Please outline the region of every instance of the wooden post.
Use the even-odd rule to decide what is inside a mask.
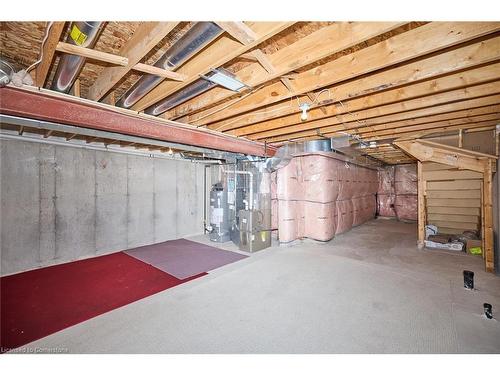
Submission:
[[[461,148],[463,147],[463,129],[459,129],[459,136],[458,143],[458,147]]]
[[[73,96],[80,97],[81,97],[81,93],[80,78],[76,79],[72,88],[70,92]]]
[[[483,199],[484,221],[484,237],[483,241],[484,245],[483,247],[486,271],[489,272],[494,272],[494,259],[493,230],[492,191],[492,163],[491,159],[485,160],[485,169],[483,177],[484,181],[483,188]]]
[[[495,139],[496,144],[495,145],[496,154],[498,157],[500,150],[499,151],[500,131],[500,125],[497,125],[495,131],[494,129]]]
[[[425,195],[424,197],[425,191],[425,181],[423,175],[422,161],[418,161],[417,165],[418,187],[418,240],[417,244],[419,249],[424,247],[425,233]]]

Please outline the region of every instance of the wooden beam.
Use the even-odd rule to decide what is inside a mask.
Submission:
[[[114,106],[116,102],[115,93],[116,92],[112,91],[106,97],[102,99],[102,102],[110,105]]]
[[[483,23],[478,27],[478,23],[447,23],[435,22],[395,36],[389,39],[390,43],[378,43],[299,74],[295,81],[296,89],[295,95],[299,95],[361,76],[409,60],[477,38],[500,30],[498,23]],[[291,95],[276,85],[271,85],[265,89],[260,90],[236,107],[219,115],[204,119],[205,124],[215,122],[250,110],[254,110],[290,98]],[[203,107],[217,102],[227,98],[227,91],[224,96],[215,96],[204,98],[197,98],[197,103],[185,103],[176,110],[172,110],[171,114],[182,115],[189,113],[185,107],[189,107],[190,111],[198,111]],[[342,99],[348,98],[360,91],[356,86],[348,91],[346,96],[332,92],[332,97]],[[376,89],[387,88],[387,83],[396,82],[399,86],[398,79],[380,80],[377,86],[371,86]],[[417,69],[410,71],[414,75],[420,76],[420,68],[417,63]],[[242,70],[237,76],[244,81],[250,79],[245,77]],[[184,122],[192,122],[198,117],[194,114]],[[498,43],[496,43],[496,52],[492,52],[498,60]],[[403,69],[408,77],[409,70]],[[450,66],[450,60],[443,66]],[[290,45],[290,49],[297,43]],[[333,46],[337,42],[333,41]],[[436,69],[440,69],[438,64]],[[277,64],[272,62],[279,68]]]
[[[460,149],[454,146],[444,144],[428,140],[427,140],[422,139],[418,141],[422,144],[436,148],[440,149],[444,149],[448,151],[457,152],[457,150],[460,150],[461,154],[467,155],[473,157],[479,158],[498,159],[495,156],[467,149]]]
[[[492,188],[492,175],[493,171],[491,158],[483,161],[484,165],[483,184],[483,200],[484,222],[484,247],[483,245],[486,271],[494,273],[495,269],[494,260],[493,221],[493,211]]]
[[[237,58],[239,59],[243,59],[248,60],[254,62],[258,62],[258,61],[254,54],[251,53],[253,52],[249,52],[242,54]]]
[[[463,147],[463,129],[459,129],[458,136],[458,147],[461,148]]]
[[[441,105],[442,106],[419,109],[403,113],[398,113],[367,119],[362,121],[367,125],[366,130],[370,131],[369,125],[373,129],[377,126],[376,130],[380,129],[387,123],[388,128],[408,126],[415,124],[423,124],[427,123],[426,119],[433,120],[440,120],[449,116],[453,116],[457,113],[462,113],[465,111],[470,111],[479,110],[483,108],[490,108],[500,103],[500,95],[495,95],[482,98],[476,98],[469,100]],[[340,126],[335,125],[322,130],[324,135],[334,135],[341,131],[353,132],[363,134],[365,128],[354,128],[355,122],[351,121]],[[248,137],[252,139],[256,137]]]
[[[317,99],[316,95],[312,92],[310,92],[306,94],[307,96],[311,101],[312,102],[316,100]],[[320,106],[319,108],[324,115],[327,115],[328,113],[324,106]]]
[[[425,208],[425,185],[426,183],[424,179],[422,167],[422,162],[418,160],[417,165],[417,174],[418,182],[417,191],[418,197],[417,195],[418,213],[418,240],[417,244],[419,248],[423,248],[425,239],[425,227],[426,223]]]
[[[35,85],[38,87],[43,87],[47,78],[57,46],[65,26],[65,22],[54,22],[51,27],[49,31],[47,39],[43,48],[43,58],[39,65],[36,67],[35,74]]]
[[[266,54],[263,53],[260,49],[257,49],[251,52],[255,57],[257,62],[271,75],[276,73],[276,69],[273,65],[269,59]],[[283,84],[289,91],[293,93],[294,89],[291,82],[290,83],[290,79],[285,77],[281,77],[280,80]]]
[[[129,41],[120,49],[119,54],[128,58],[128,66],[109,67],[105,68],[90,88],[88,96],[90,100],[100,100],[135,66],[166,36],[180,23],[178,22],[143,22],[137,29]]]
[[[57,51],[69,54],[83,57],[116,65],[124,66],[128,66],[128,58],[121,56],[100,51],[95,50],[90,48],[79,46],[64,42],[58,42],[56,49]]]
[[[381,116],[396,115],[402,120],[412,118],[412,112],[421,109],[426,109],[433,114],[445,112],[438,109],[442,106],[450,104],[451,111],[463,109],[459,102],[500,94],[500,85],[496,83],[487,83],[471,87],[456,89],[424,97],[413,97],[414,92],[420,92],[424,87],[433,84],[427,81],[415,87],[404,88],[406,95],[410,96],[410,99],[394,103],[387,103],[384,97],[393,97],[399,93],[381,93],[368,98],[356,99],[338,109],[338,114],[334,117],[323,120],[309,121],[283,128],[279,122],[269,130],[267,123],[253,125],[240,130],[231,131],[230,134],[239,136],[251,134],[250,139],[268,139],[294,133],[298,133],[303,136],[315,134],[318,128],[324,134],[330,132],[356,128],[369,128],[370,120]],[[377,106],[374,100],[381,100]],[[362,109],[364,103],[368,109]],[[374,104],[369,105],[370,101]],[[350,124],[348,128],[346,123]]]
[[[178,69],[178,72],[185,74],[190,78],[180,84],[172,82],[163,82],[135,104],[132,109],[136,111],[141,111],[162,99],[185,87],[195,81],[199,79],[200,75],[204,75],[210,72],[213,68],[217,68],[226,64],[240,55],[251,50],[261,43],[294,24],[294,22],[261,22],[250,25],[258,37],[255,41],[247,45],[241,45],[239,42],[227,37],[223,37],[213,43],[206,48],[203,53],[191,59]]]
[[[47,138],[51,136],[54,131],[55,130],[48,130],[43,136],[43,138]]]
[[[452,131],[477,128],[492,127],[500,120],[500,114],[492,114],[494,115],[479,116],[476,118],[471,118],[472,121],[449,121],[442,123],[439,122],[422,125],[392,129],[384,131],[379,131],[364,133],[356,133],[365,141],[377,141],[405,137],[418,138],[420,136],[436,133],[444,133]]]
[[[78,77],[75,81],[71,90],[72,95],[76,96],[77,97],[81,97],[81,85],[80,80]]]
[[[447,146],[444,145],[422,140],[416,140],[412,141],[396,141],[392,143],[419,161],[430,161],[452,166],[452,167],[468,169],[483,173],[485,169],[483,159],[490,159],[495,157],[486,154],[478,153],[472,153],[467,150],[461,149],[457,147]]]
[[[241,43],[247,45],[256,41],[257,37],[256,33],[243,22],[215,22],[216,24],[230,35]]]
[[[451,96],[456,95],[456,98],[449,101],[459,101],[467,98],[458,94],[461,90],[471,96],[465,88],[480,83],[490,82],[500,75],[500,63],[481,67],[427,81],[412,84],[403,88],[393,89],[375,93],[364,97],[356,98],[340,103],[325,106],[329,116],[323,116],[318,110],[314,117],[309,110],[308,122],[301,122],[298,112],[293,114],[278,118],[273,120],[246,126],[244,122],[229,123],[220,129],[227,130],[239,126],[240,128],[229,132],[236,135],[246,135],[260,132],[264,130],[269,131],[268,136],[281,134],[280,129],[284,128],[291,133],[296,129],[302,131],[318,128],[323,129],[342,122],[354,121],[354,117],[348,112],[355,113],[361,119],[367,119],[377,113],[381,115],[407,111],[422,107],[430,107],[437,104],[429,101],[432,97],[444,102]],[[290,107],[290,101],[285,105],[281,107]],[[410,108],[405,107],[410,104]]]
[[[164,69],[154,66],[141,63],[138,63],[132,67],[132,69],[141,72],[146,73],[173,80],[181,82],[187,79],[187,75],[177,73],[170,70]]]
[[[276,69],[275,74],[270,74],[264,69],[256,70],[255,63],[237,72],[236,76],[241,81],[252,87],[260,87],[268,82],[284,76],[294,71],[349,48],[386,33],[405,24],[404,23],[388,22],[362,22],[356,23],[339,22],[320,29],[268,56],[271,63]],[[210,93],[202,94],[194,100],[188,101],[168,112],[169,118],[173,118],[186,115],[231,98],[235,94],[222,89],[214,88]],[[263,99],[262,103],[252,99],[250,106],[248,100],[239,103],[238,107],[234,107],[229,111],[223,112],[230,116],[245,109],[249,110],[269,104],[274,101],[288,98],[295,94],[291,94],[279,84],[279,89],[270,94],[268,90],[264,89],[258,91],[258,97]],[[205,112],[199,115],[204,116]]]
[[[456,111],[439,114],[413,118],[406,120],[387,122],[380,124],[371,126],[367,128],[356,129],[356,133],[363,136],[366,134],[384,134],[383,131],[394,132],[398,132],[401,128],[410,129],[426,129],[426,125],[437,126],[451,126],[469,122],[470,123],[477,122],[477,119],[492,119],[483,117],[484,116],[490,116],[500,113],[500,104],[493,105]],[[417,128],[417,126],[421,126],[421,128]]]

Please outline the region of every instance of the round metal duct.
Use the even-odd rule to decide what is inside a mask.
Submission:
[[[11,80],[12,76],[14,72],[13,68],[8,63],[3,60],[0,59],[0,87],[3,87],[7,85]]]

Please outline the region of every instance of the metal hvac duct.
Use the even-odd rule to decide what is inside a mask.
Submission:
[[[60,92],[68,93],[73,85],[84,65],[86,60],[86,58],[79,56],[67,54],[64,54],[60,59],[56,72],[52,81],[51,89]],[[99,36],[103,22],[73,22],[70,27],[66,42],[72,44],[89,48],[93,48]]]
[[[176,106],[181,104],[190,99],[208,90],[217,85],[214,83],[203,79],[199,79],[176,93],[171,95],[155,104],[145,109],[144,113],[156,116],[161,114]]]
[[[224,31],[214,23],[210,22],[198,22],[181,37],[175,44],[170,47],[154,65],[164,69],[170,69],[183,63],[196,52],[204,47]],[[128,108],[132,106],[161,82],[163,78],[155,75],[145,74],[117,101],[116,105],[121,107]],[[189,85],[182,91],[187,91],[190,95],[195,91],[200,89],[200,86],[195,86],[191,90]],[[147,109],[145,113],[149,113]],[[204,89],[208,90],[209,87]]]
[[[290,162],[294,155],[306,152],[332,152],[331,139],[324,139],[322,140],[314,140],[298,142],[294,142],[286,144],[280,147],[274,156],[274,157],[267,159],[266,164],[266,168],[271,172],[276,170],[285,166]]]

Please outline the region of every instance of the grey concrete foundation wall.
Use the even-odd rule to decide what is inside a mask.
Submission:
[[[1,215],[1,274],[5,275],[31,269],[99,255],[203,232],[203,179],[204,165],[180,160],[172,160],[55,145],[42,144],[18,140],[0,140],[1,156]]]

